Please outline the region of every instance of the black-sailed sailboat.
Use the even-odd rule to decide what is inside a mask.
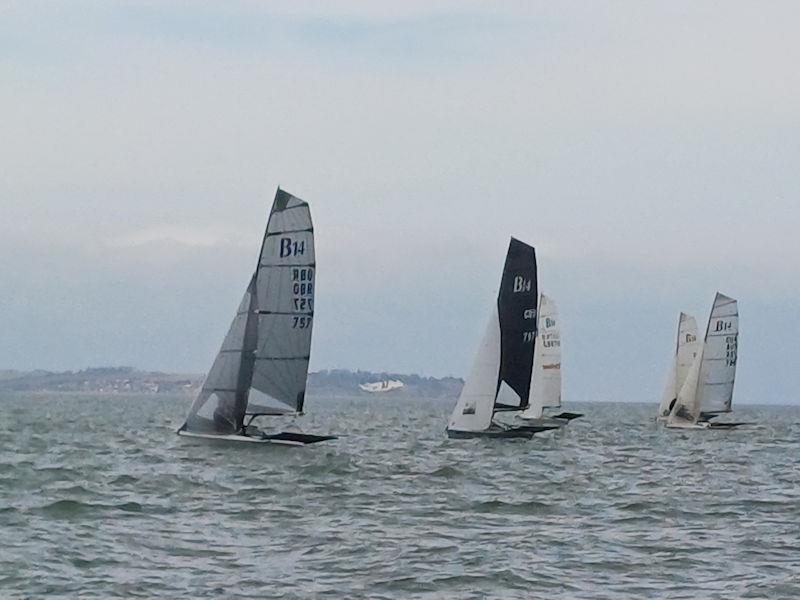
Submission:
[[[301,445],[336,439],[332,436],[311,435],[295,431],[264,432],[254,424],[254,419],[266,417],[284,418],[303,414],[312,334],[316,269],[313,226],[308,203],[278,188],[271,210],[256,269],[251,278],[233,321],[201,390],[178,433],[183,436],[244,442]]]
[[[498,297],[472,367],[448,424],[447,433],[450,438],[490,437],[495,438],[530,438],[537,432],[558,428],[558,425],[524,425],[504,422],[498,416],[504,414],[518,414],[526,409],[529,404],[537,327],[537,314],[538,290],[535,248],[511,237],[506,258]]]

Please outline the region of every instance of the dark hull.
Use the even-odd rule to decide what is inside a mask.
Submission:
[[[337,439],[337,436],[328,436],[308,434],[293,432],[281,432],[281,433],[270,435],[263,435],[263,439],[278,442],[288,442],[299,443],[305,445]]]
[[[570,421],[584,416],[583,414],[577,413],[565,412],[561,413],[548,418],[564,420],[568,422]]]
[[[466,431],[447,429],[447,434],[450,439],[490,438],[517,439],[531,439],[535,433],[556,429],[559,427],[555,426],[520,426],[507,429],[494,428],[482,431]]]
[[[746,425],[750,425],[752,423],[740,422],[710,422],[708,429],[732,429],[737,427]]]
[[[252,432],[246,435],[240,432],[235,434],[213,433],[190,431],[182,428],[177,431],[178,435],[191,438],[197,438],[209,440],[216,442],[234,442],[256,444],[268,444],[290,446],[303,446],[319,442],[337,439],[335,436],[324,436],[300,433],[298,432],[281,432],[277,434],[266,434],[262,432]]]

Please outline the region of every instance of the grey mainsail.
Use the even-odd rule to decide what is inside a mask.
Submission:
[[[256,270],[252,277],[229,331],[181,430],[206,433],[227,434],[243,431],[245,416],[280,414],[303,411],[312,332],[315,278],[315,259],[312,221],[307,203],[279,189],[271,211]]]
[[[310,211],[307,203],[279,189],[268,225],[256,276],[256,291],[258,307],[258,339],[248,413],[257,414],[269,413],[276,408],[302,412],[303,408],[310,353],[314,309],[315,263],[314,234]]]

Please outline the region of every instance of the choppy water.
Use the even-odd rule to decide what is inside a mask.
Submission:
[[[570,405],[588,414],[565,431],[528,441],[446,439],[442,431],[452,403],[311,399],[303,423],[306,431],[344,434],[339,441],[302,449],[219,445],[180,438],[172,432],[188,405],[188,398],[0,397],[0,598],[566,598],[799,598],[800,589],[800,408],[738,408],[736,416],[762,425],[736,431],[664,431],[651,422],[653,406],[613,404]]]

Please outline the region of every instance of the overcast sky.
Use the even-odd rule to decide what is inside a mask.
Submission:
[[[74,369],[102,365],[130,365],[149,369],[205,371],[213,359],[250,275],[277,184],[310,202],[317,232],[318,279],[312,369],[354,368],[462,376],[468,368],[493,303],[510,234],[537,246],[541,289],[558,301],[562,317],[566,400],[659,400],[681,309],[705,322],[716,290],[739,298],[742,328],[736,402],[786,402],[798,399],[800,339],[800,68],[800,6],[795,2],[396,2],[10,1],[0,2],[0,368]]]

